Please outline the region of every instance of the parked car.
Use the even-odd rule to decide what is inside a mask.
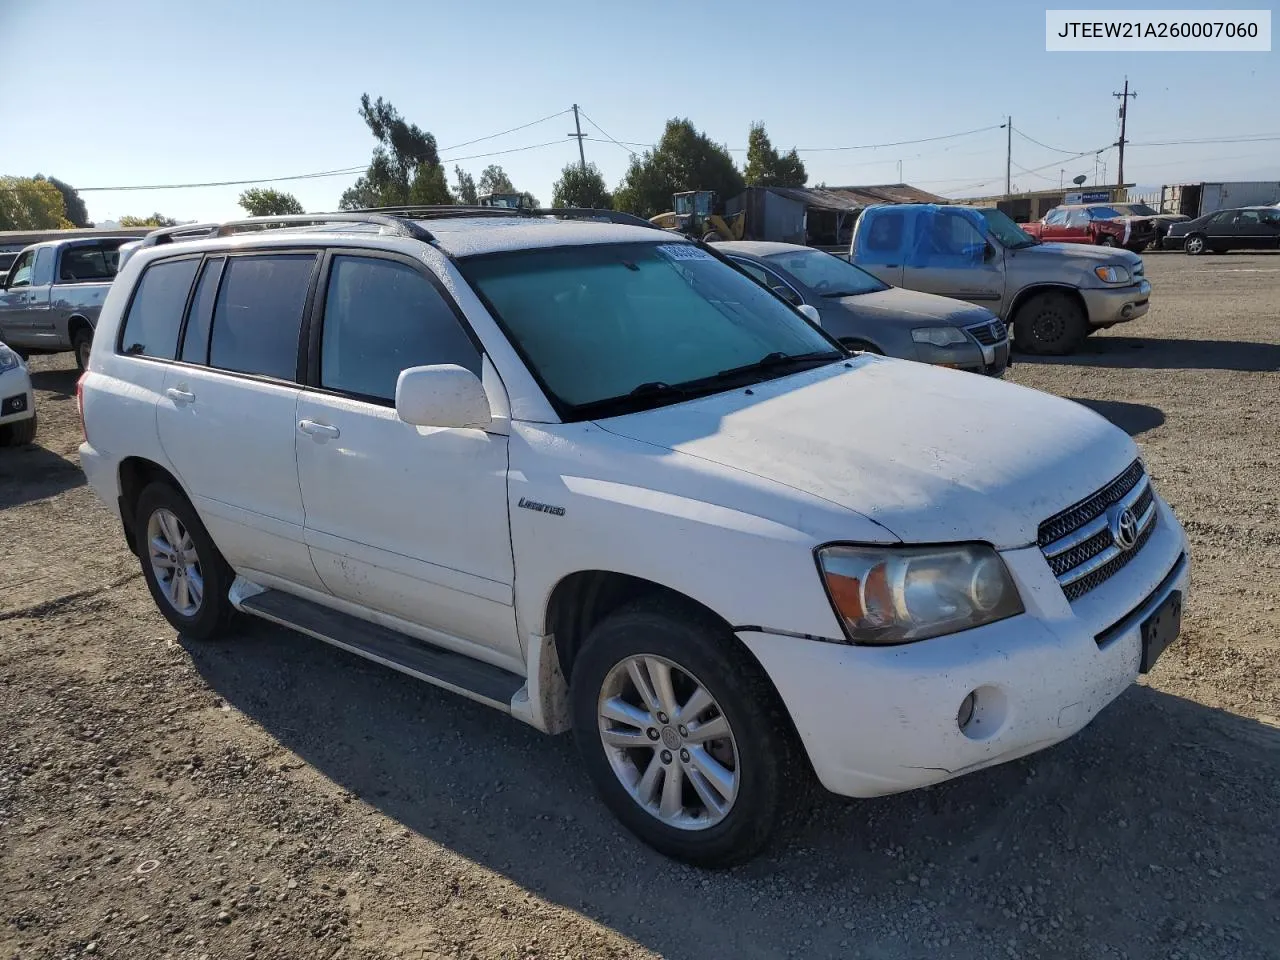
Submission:
[[[1183,249],[1188,255],[1199,255],[1206,252],[1219,253],[1235,250],[1280,248],[1280,210],[1274,207],[1249,207],[1222,211],[1176,225],[1170,230],[1164,244],[1167,249]]]
[[[5,343],[0,342],[0,447],[18,446],[31,443],[36,435],[37,419],[34,395],[27,367],[22,358]]]
[[[1012,327],[1016,346],[1027,353],[1070,354],[1090,332],[1138,318],[1148,313],[1151,288],[1141,258],[1127,251],[1074,244],[1042,244],[997,209],[924,204],[870,206],[858,217],[851,246],[850,261],[891,285],[972,302],[989,309]]]
[[[81,370],[86,365],[95,326],[102,304],[116,272],[118,248],[133,239],[129,237],[77,237],[39,243],[26,248],[16,257],[0,290],[0,338],[25,354],[73,351]]]
[[[850,348],[997,376],[1003,375],[1009,360],[1009,343],[1004,323],[984,307],[930,294],[893,288],[850,262],[814,248],[785,243],[734,241],[714,244],[718,249],[763,284],[794,305],[808,304],[818,310],[824,330]]]
[[[109,292],[79,396],[86,439],[79,456],[93,488],[118,515],[160,612],[193,641],[220,635],[236,610],[297,630],[483,703],[549,733],[571,730],[601,798],[626,826],[665,854],[702,865],[744,860],[762,848],[814,772],[826,789],[858,798],[917,788],[1037,751],[1080,730],[1176,638],[1188,569],[1186,536],[1151,482],[1130,436],[1081,405],[1007,383],[870,354],[853,354],[710,247],[643,226],[553,219],[482,207],[496,216],[327,214],[327,230],[228,225],[207,239],[142,247]]]
[[[1126,202],[1108,204],[1115,210],[1125,216],[1140,219],[1150,219],[1154,227],[1155,235],[1151,242],[1157,250],[1161,248],[1163,239],[1174,224],[1184,222],[1191,219],[1188,215],[1177,213],[1160,213],[1146,203],[1137,202],[1131,203]]]
[[[1156,237],[1156,224],[1150,216],[1135,216],[1122,212],[1113,204],[1100,204],[1063,205],[1053,208],[1039,221],[1021,225],[1025,233],[1047,242],[1075,243],[1114,247],[1123,247],[1135,253],[1141,253]]]

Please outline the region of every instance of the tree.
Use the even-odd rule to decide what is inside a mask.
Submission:
[[[300,202],[291,194],[267,188],[249,188],[240,195],[238,203],[250,216],[275,216],[295,214],[301,214],[305,212]]]
[[[482,171],[478,183],[478,193],[482,195],[498,193],[513,193],[517,192],[511,180],[502,167],[496,164],[491,164]]]
[[[454,169],[456,181],[453,191],[454,202],[458,204],[475,205],[478,199],[478,192],[474,178],[456,164]]]
[[[146,226],[157,227],[177,226],[177,220],[158,213],[154,213],[147,217],[141,217],[129,215],[121,216],[118,221],[121,227],[142,227]]]
[[[46,181],[54,186],[62,196],[64,205],[66,219],[76,228],[92,227],[88,219],[87,207],[74,187],[52,176],[46,178],[42,174],[37,174],[34,179],[38,181]]]
[[[772,186],[803,187],[807,181],[807,172],[794,147],[788,154],[780,155],[773,146],[761,121],[751,125],[748,140],[747,161],[745,171],[745,181],[748,186]]]
[[[741,193],[746,184],[725,147],[713,142],[687,119],[673,118],[667,122],[663,135],[656,148],[634,158],[614,198],[616,208],[647,217],[671,209],[672,194],[689,190],[714,190],[722,201]]]
[[[69,229],[73,225],[68,218],[62,193],[50,182],[42,178],[3,176],[0,180],[0,230]]]
[[[413,204],[447,204],[452,202],[444,172],[440,165],[436,141],[433,135],[404,120],[391,104],[380,98],[373,102],[367,93],[361,96],[360,115],[377,141],[370,164],[365,174],[342,195],[339,206],[347,210],[368,207]]]
[[[579,164],[569,164],[564,167],[560,178],[553,187],[552,207],[581,207],[610,209],[613,204],[613,197],[606,187],[603,176],[594,163],[587,165],[585,169]]]

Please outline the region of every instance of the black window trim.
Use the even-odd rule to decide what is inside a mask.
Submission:
[[[306,353],[304,336],[312,310],[320,266],[325,260],[326,248],[320,246],[306,247],[262,247],[223,249],[158,258],[148,263],[130,293],[116,338],[115,351],[118,355],[132,359],[179,366],[191,369],[214,372],[220,375],[299,389],[303,387],[302,375]],[[228,261],[234,257],[273,254],[312,255],[315,260],[304,305],[298,345],[298,363],[295,369],[295,380],[287,380],[267,375],[223,369],[208,363],[196,363],[180,359],[195,292],[206,261],[221,257]],[[174,359],[128,354],[123,351],[122,345],[125,323],[144,276],[155,264],[197,258],[202,259],[191,284],[184,309]],[[227,274],[225,261],[213,303],[216,311],[217,298]],[[212,315],[209,334],[212,338],[213,322]]]
[[[457,302],[434,271],[421,260],[399,252],[373,248],[340,246],[325,248],[313,297],[304,320],[301,341],[299,387],[310,393],[338,397],[394,410],[394,397],[390,399],[322,386],[320,381],[322,336],[328,288],[335,258],[345,256],[366,259],[381,259],[407,266],[426,279],[451,312],[466,337],[476,350],[482,372],[487,354],[480,339]]]
[[[216,307],[223,279],[226,274],[227,255],[223,252],[209,252],[204,255],[190,290],[181,323],[176,353],[173,362],[187,366],[208,367],[208,358],[212,333],[213,311]],[[214,261],[220,261],[218,278],[213,293],[213,303],[210,309],[210,321],[204,348],[205,363],[199,363],[182,359],[191,318],[191,311],[195,304],[195,299],[204,275]]]

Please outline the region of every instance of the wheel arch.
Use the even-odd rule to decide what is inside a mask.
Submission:
[[[72,342],[79,331],[86,330],[92,335],[94,331],[94,325],[87,317],[82,314],[77,313],[70,316],[67,321],[67,327],[68,341]]]
[[[170,485],[190,502],[190,498],[176,477],[162,465],[143,457],[132,456],[122,459],[118,469],[120,514],[128,547],[137,556],[139,547],[134,536],[135,511],[138,499],[144,489],[153,482],[164,482]]]
[[[1081,309],[1087,320],[1089,315],[1088,306],[1079,288],[1073,285],[1049,282],[1032,284],[1019,290],[1011,302],[1007,315],[1007,323],[1014,323],[1018,312],[1031,298],[1039,294],[1049,292],[1063,292],[1069,294]]]

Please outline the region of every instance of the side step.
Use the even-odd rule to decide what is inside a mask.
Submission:
[[[321,640],[360,656],[509,713],[513,696],[524,686],[524,678],[503,669],[454,652],[435,647],[399,632],[273,589],[268,589],[240,600],[239,606],[246,612]]]

